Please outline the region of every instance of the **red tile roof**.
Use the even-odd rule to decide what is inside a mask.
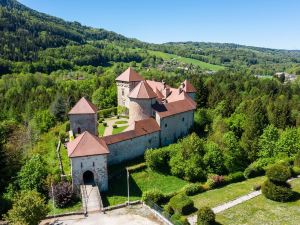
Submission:
[[[120,75],[115,79],[118,81],[123,81],[127,82],[140,81],[144,80],[144,78],[131,68],[130,67],[126,70]]]
[[[185,112],[193,110],[197,109],[196,108],[196,104],[191,98],[187,96],[184,100],[179,100],[177,101],[164,104],[155,103],[152,107],[156,112],[162,118]]]
[[[147,99],[155,98],[158,96],[155,93],[146,81],[142,81],[130,92],[128,97],[130,98]]]
[[[97,113],[97,107],[89,101],[84,97],[82,97],[70,111],[68,114],[93,114]]]
[[[108,145],[127,140],[141,136],[152,133],[157,132],[161,129],[160,128],[155,119],[151,118],[147,119],[138,121],[135,121],[134,130],[132,130],[113,135],[105,136],[101,138],[105,141],[105,143]]]
[[[108,148],[106,144],[103,140],[98,137],[93,135],[87,131],[86,131],[80,135],[75,139],[72,141],[67,143],[68,155],[70,157],[77,157],[88,156],[97,155],[108,154],[109,152]]]
[[[195,93],[196,91],[195,87],[188,81],[186,80],[183,82],[184,86],[183,90],[187,93]]]

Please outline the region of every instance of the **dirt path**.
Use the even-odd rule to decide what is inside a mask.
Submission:
[[[120,119],[112,119],[105,121],[107,122],[107,126],[104,131],[104,135],[102,136],[107,136],[112,134],[113,130],[113,127],[112,126],[116,123],[114,122],[121,121],[127,121],[127,120],[123,118],[118,118]],[[128,123],[124,123],[126,124],[117,124],[118,127],[128,126]]]

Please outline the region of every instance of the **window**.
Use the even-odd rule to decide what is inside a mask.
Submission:
[[[81,134],[81,128],[79,126],[77,129],[77,133],[80,134]]]
[[[166,122],[165,127],[167,127],[167,123]]]
[[[185,118],[183,116],[182,120],[184,123]]]
[[[152,140],[150,138],[148,141],[150,145]]]
[[[95,163],[93,161],[93,167],[95,167]]]
[[[83,166],[82,161],[81,163],[81,169]]]
[[[124,96],[124,89],[122,89],[122,96]]]

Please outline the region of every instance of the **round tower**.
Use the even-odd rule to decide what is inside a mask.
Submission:
[[[135,121],[146,119],[152,116],[152,106],[156,101],[156,97],[157,97],[155,93],[146,81],[141,81],[130,93],[128,97],[129,97],[129,123],[133,123]]]

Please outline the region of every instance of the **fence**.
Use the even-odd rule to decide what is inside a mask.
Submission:
[[[157,213],[159,217],[164,218],[165,222],[168,222],[168,224],[178,225],[182,225],[184,224],[179,221],[171,218],[173,217],[170,214],[163,210],[163,208],[162,208],[155,203],[151,201],[147,200],[149,201],[147,201],[144,203],[156,212]]]

